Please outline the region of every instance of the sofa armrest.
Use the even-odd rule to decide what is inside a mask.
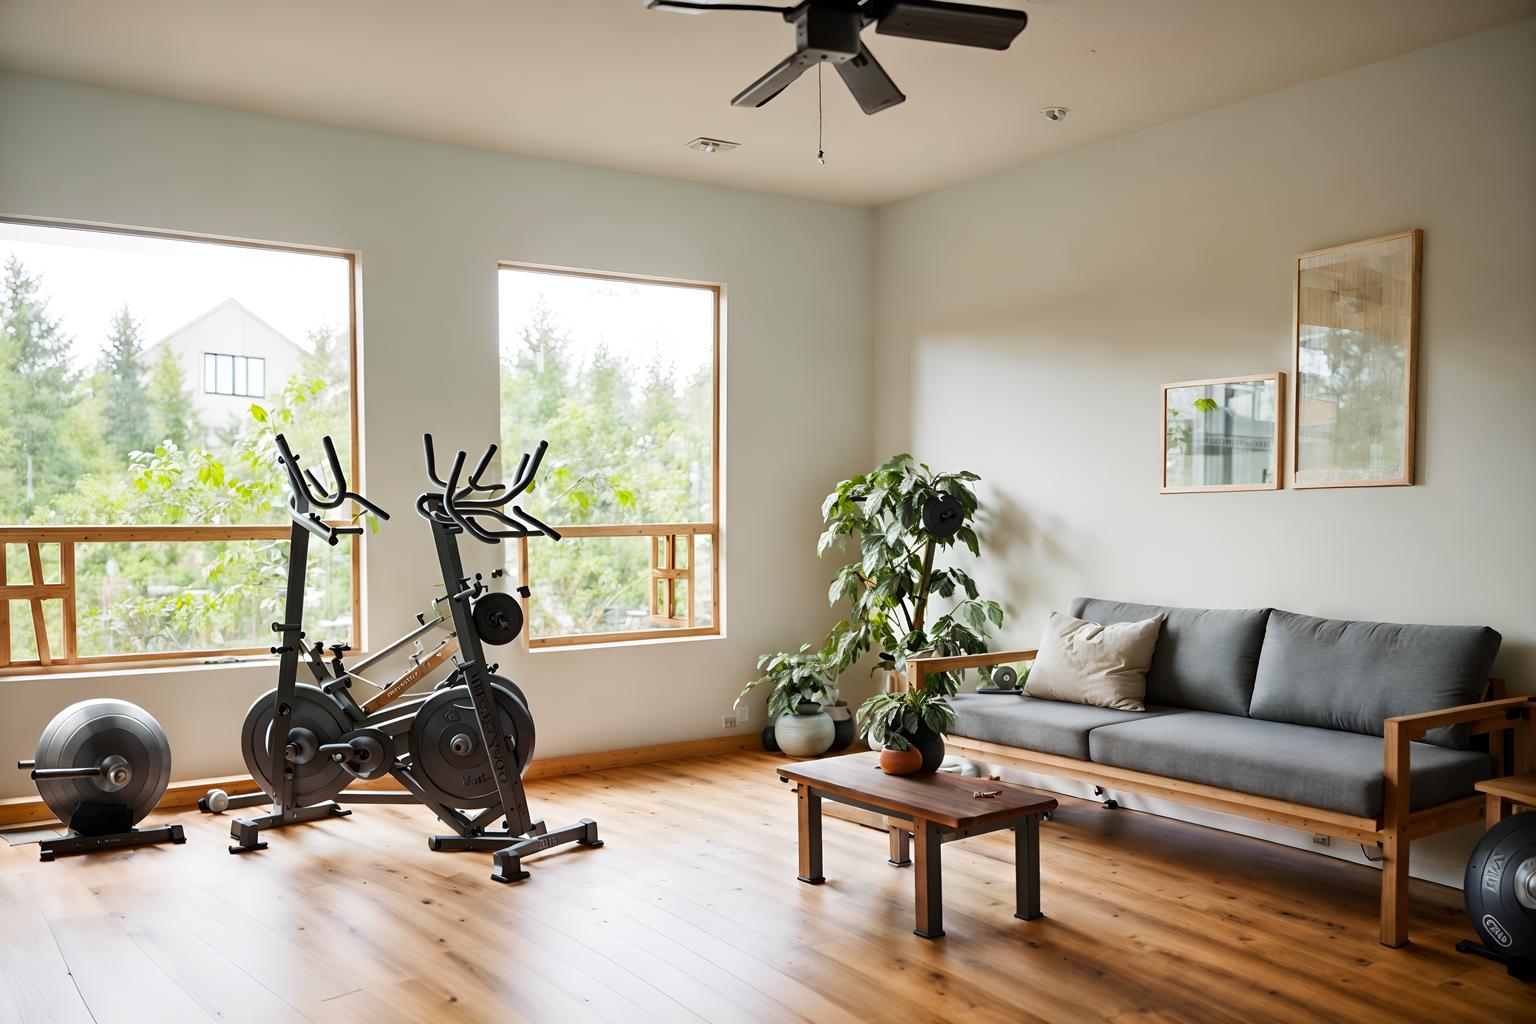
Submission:
[[[1453,725],[1484,722],[1495,723],[1509,720],[1510,713],[1532,706],[1532,697],[1519,696],[1384,719],[1384,735],[1390,730],[1405,741],[1420,739],[1432,729]]]
[[[1532,697],[1520,696],[1421,713],[1388,718],[1383,721],[1384,753],[1384,793],[1383,824],[1388,831],[1396,833],[1405,827],[1410,815],[1411,743],[1434,728],[1471,723],[1485,726],[1481,731],[1489,733],[1504,723],[1524,719],[1527,727],[1516,730],[1515,771],[1525,771],[1532,756],[1532,733],[1536,726],[1530,713],[1536,702]]]
[[[935,673],[987,667],[1013,661],[1032,660],[1039,652],[1035,649],[993,652],[974,655],[963,655],[914,659],[908,659],[906,676],[908,688],[919,689],[925,676]]]

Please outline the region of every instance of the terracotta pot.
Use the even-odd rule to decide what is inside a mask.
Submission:
[[[887,775],[905,775],[917,773],[922,769],[923,754],[912,745],[905,750],[899,751],[889,748],[882,749],[880,756],[880,766]]]

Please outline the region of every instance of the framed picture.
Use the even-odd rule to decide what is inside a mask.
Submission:
[[[1282,422],[1284,406],[1284,373],[1274,373],[1174,383],[1163,387],[1163,461],[1162,494],[1210,491],[1278,490],[1282,468]]]
[[[1415,381],[1423,233],[1415,229],[1298,256],[1295,287],[1293,483],[1297,488],[1412,485],[1414,458]]]

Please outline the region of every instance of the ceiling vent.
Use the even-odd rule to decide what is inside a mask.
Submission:
[[[687,148],[708,154],[715,154],[739,148],[740,143],[705,137],[698,137],[685,144]]]

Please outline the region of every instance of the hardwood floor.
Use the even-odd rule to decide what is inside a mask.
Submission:
[[[273,833],[269,850],[237,858],[224,852],[229,819],[181,813],[189,843],[39,864],[35,847],[0,847],[0,1021],[536,1021],[970,1021],[1536,1021],[1536,990],[1451,947],[1468,933],[1458,892],[1414,881],[1413,946],[1393,951],[1376,944],[1377,881],[1369,869],[1233,835],[1069,799],[1041,830],[1044,920],[1013,919],[1012,838],[1005,832],[945,846],[945,938],[934,943],[912,936],[912,871],[888,866],[883,834],[828,817],[825,824],[826,885],[797,883],[794,796],[772,773],[780,755],[734,754],[530,782],[530,800],[553,827],[586,815],[597,818],[606,847],[544,853],[525,862],[534,877],[514,887],[491,883],[489,855],[427,852],[431,816],[422,809],[360,805],[352,817]]]

